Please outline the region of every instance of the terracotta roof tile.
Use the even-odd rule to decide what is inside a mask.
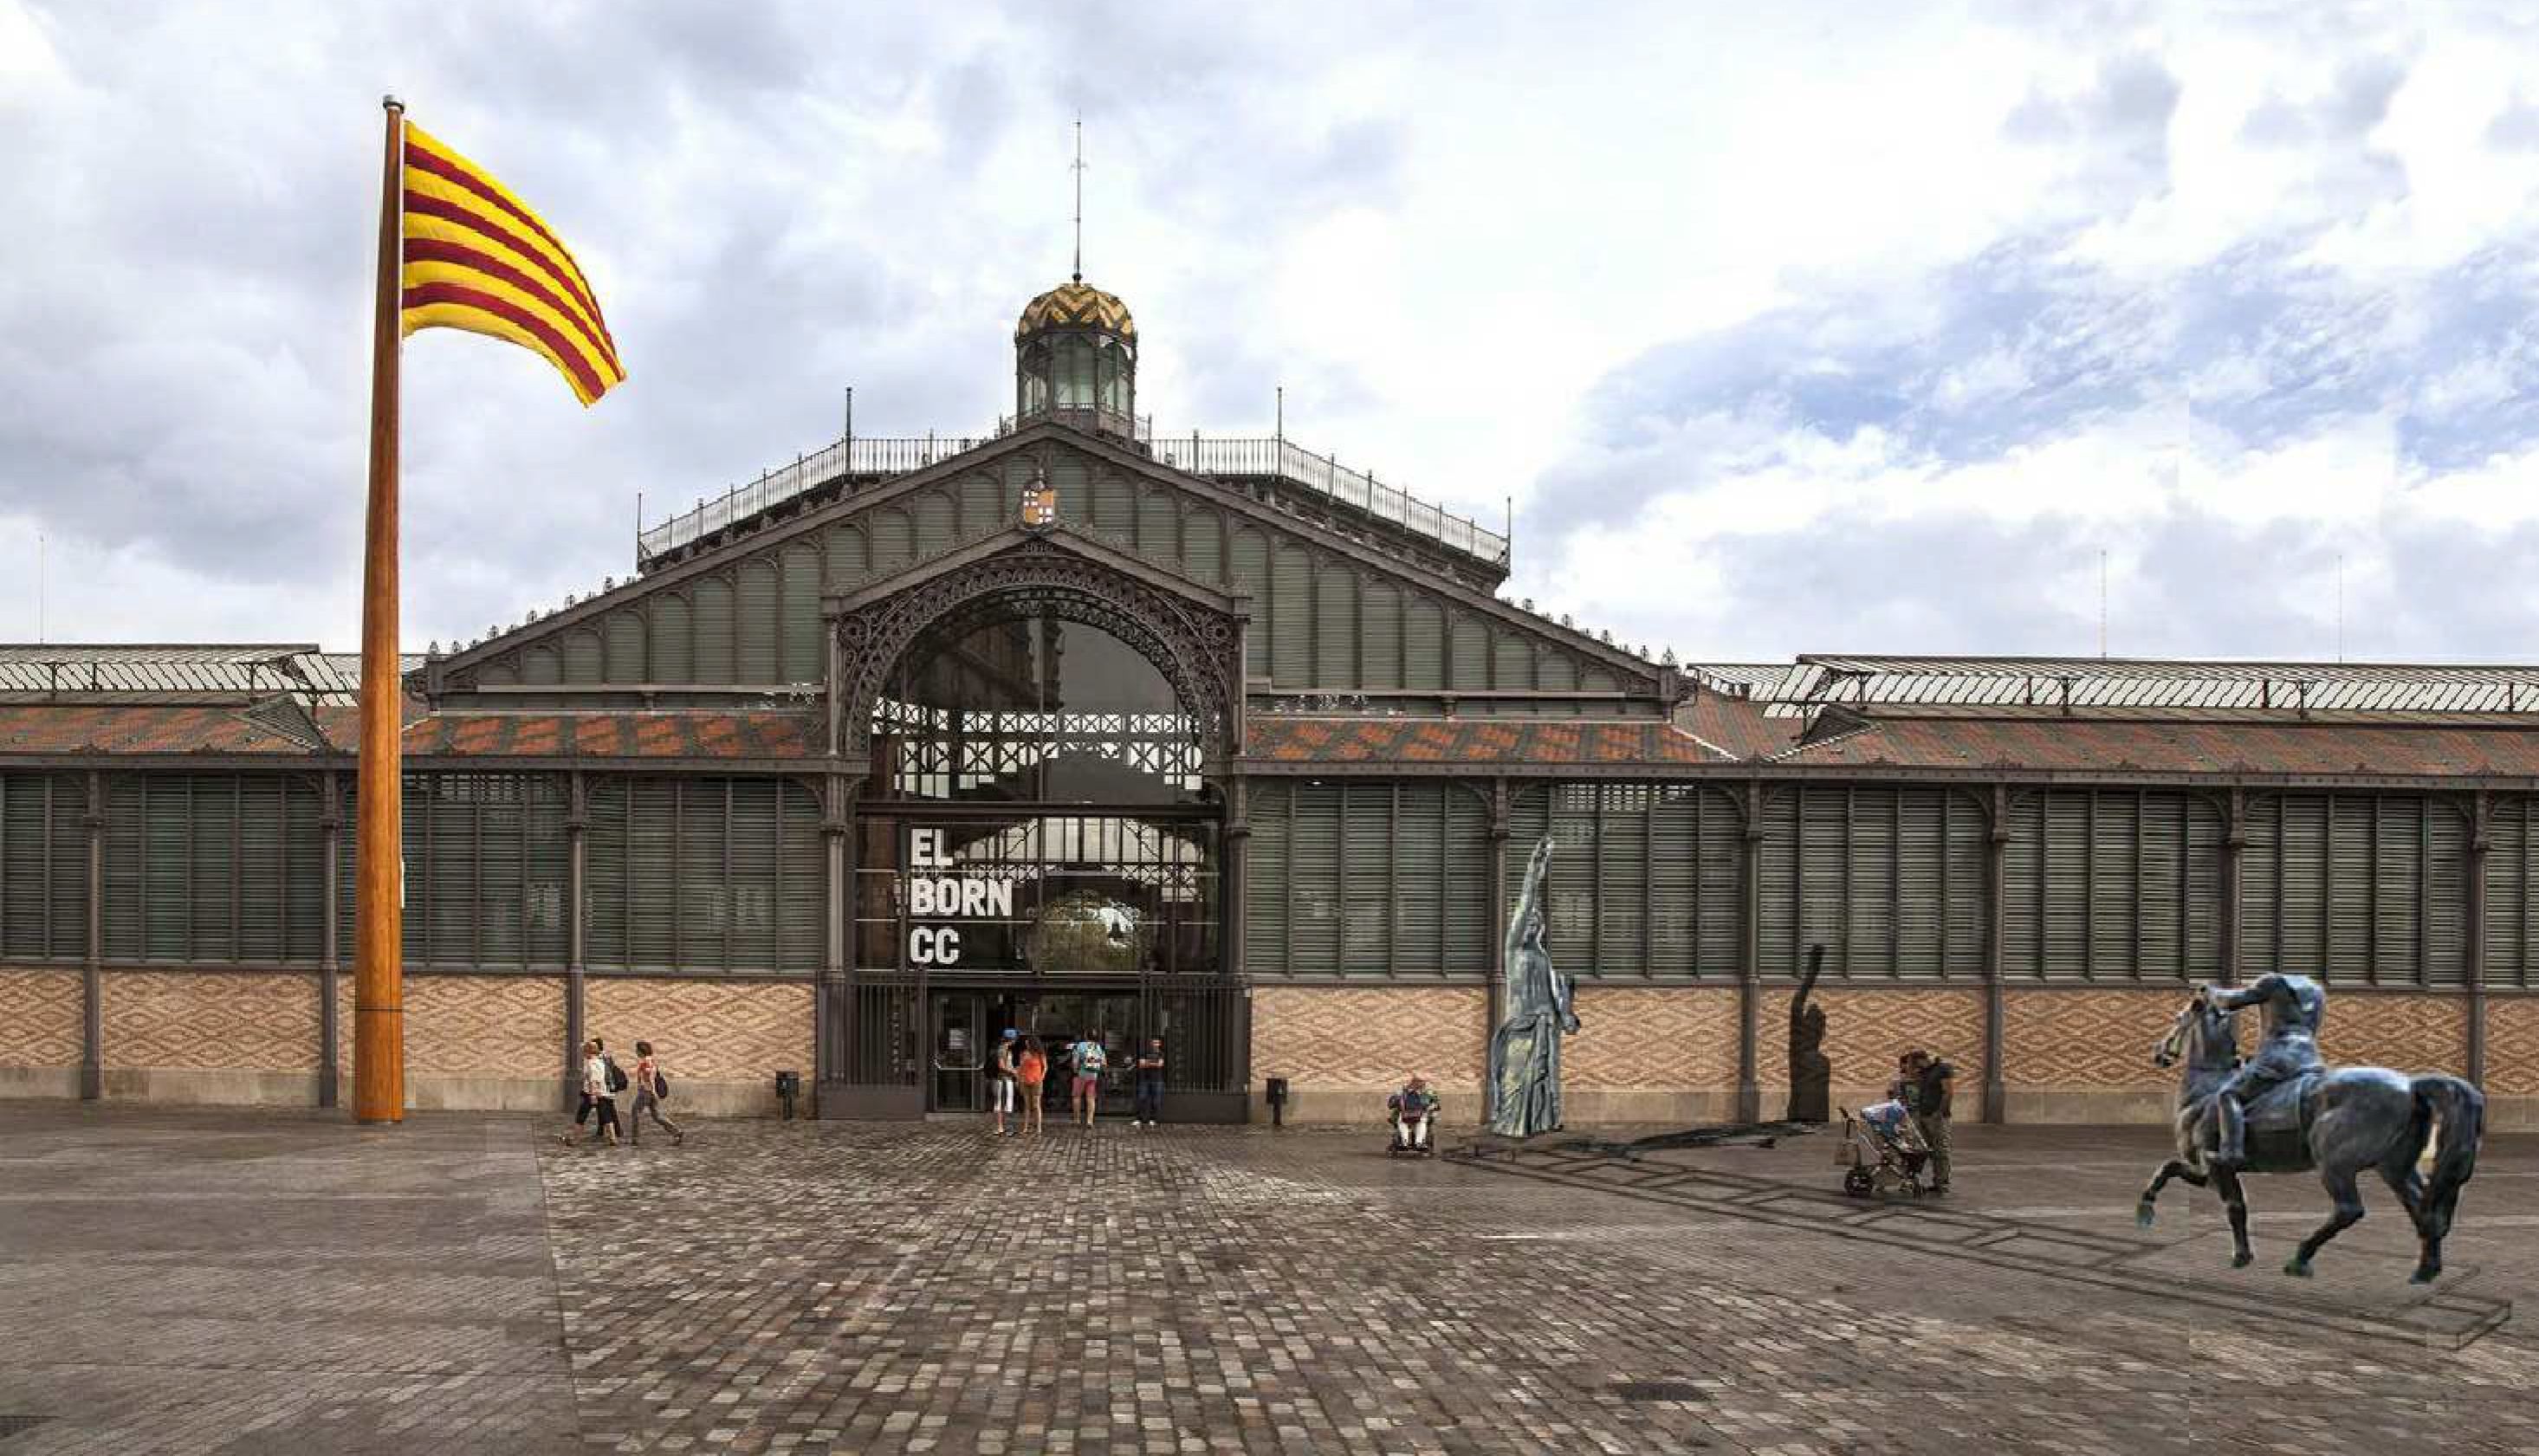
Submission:
[[[1786,764],[2140,772],[2185,774],[2231,773],[2403,777],[2539,777],[2539,725],[2521,728],[2253,723],[2117,722],[2079,720],[1946,720],[1919,718],[1874,721],[1864,728],[1782,754],[1776,761]]]
[[[1267,716],[1253,719],[1247,727],[1252,756],[1278,762],[1379,763],[1433,762],[1594,764],[1717,762],[1722,760],[1664,723],[1523,723],[1507,720],[1319,719]]]

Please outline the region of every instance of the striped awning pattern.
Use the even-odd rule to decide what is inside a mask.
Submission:
[[[405,335],[430,327],[457,328],[513,342],[538,353],[563,374],[585,407],[626,377],[587,279],[558,238],[521,200],[474,164],[410,122],[403,129],[401,312]]]

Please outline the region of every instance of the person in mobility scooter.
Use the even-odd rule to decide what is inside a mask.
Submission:
[[[1441,1102],[1422,1076],[1412,1075],[1401,1089],[1388,1098],[1389,1121],[1393,1133],[1387,1150],[1394,1155],[1433,1155],[1433,1127]]]

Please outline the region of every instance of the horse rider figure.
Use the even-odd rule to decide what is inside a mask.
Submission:
[[[2206,987],[2207,999],[2215,1008],[2230,1012],[2257,1005],[2265,1007],[2265,1035],[2256,1056],[2243,1063],[2212,1096],[2219,1125],[2217,1162],[2233,1170],[2245,1165],[2244,1136],[2247,1110],[2270,1090],[2304,1075],[2325,1071],[2316,1041],[2324,1015],[2325,994],[2319,983],[2305,975],[2270,972],[2245,988]]]

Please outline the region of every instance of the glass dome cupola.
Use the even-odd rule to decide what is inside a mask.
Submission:
[[[1134,439],[1135,324],[1128,308],[1118,297],[1083,283],[1080,274],[1030,301],[1018,319],[1015,332],[1018,424],[1051,419],[1093,433]]]

